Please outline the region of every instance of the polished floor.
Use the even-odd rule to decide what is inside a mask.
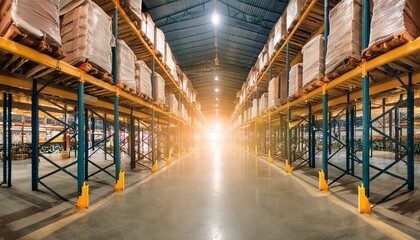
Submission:
[[[197,151],[184,160],[178,162],[146,183],[117,195],[94,210],[59,228],[46,237],[46,239],[185,239],[384,239],[389,238],[357,215],[334,203],[329,198],[309,193],[294,179],[252,156],[232,147],[214,144],[208,144],[205,149]]]

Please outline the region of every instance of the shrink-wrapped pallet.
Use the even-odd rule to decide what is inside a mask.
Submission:
[[[285,10],[277,23],[276,22],[275,29],[273,43],[274,47],[276,48],[280,47],[277,45],[279,45],[282,39],[284,39],[287,33],[286,30],[286,17],[287,13]]]
[[[270,39],[269,37],[268,46],[268,60],[269,60],[273,57],[274,53],[274,39],[272,36]]]
[[[165,51],[165,36],[162,30],[156,27],[155,28],[155,43],[154,41],[155,50],[162,56],[162,60],[165,59],[165,55],[164,57]]]
[[[268,108],[268,93],[265,93],[261,95],[260,102],[259,110],[261,113],[267,110]]]
[[[302,64],[299,63],[291,67],[289,74],[289,97],[295,96],[299,94],[300,94],[302,87]]]
[[[290,0],[287,7],[286,26],[287,31],[289,32],[291,31],[293,26],[292,26],[294,22],[298,20],[300,18],[303,7],[306,1],[307,0]]]
[[[303,61],[302,85],[303,88],[312,83],[316,80],[322,78],[324,75],[324,38],[322,34],[317,36],[306,44],[302,49]]]
[[[123,40],[119,39],[118,42],[118,77],[119,83],[122,83],[126,85],[135,90],[137,90],[137,86],[135,78],[135,65],[136,57],[134,53]]]
[[[51,46],[57,49],[61,47],[61,39],[59,27],[59,0],[3,0],[0,4],[0,35],[9,38],[13,38],[14,33],[21,31],[23,35],[28,35],[39,41],[44,40]]]
[[[173,58],[173,54],[168,43],[165,43],[165,47],[164,62],[169,69],[169,71],[174,78],[176,77],[176,80],[178,80],[176,72],[176,66],[175,62]]]
[[[373,0],[373,14],[371,24],[370,42],[369,47],[376,45],[389,40],[396,36],[406,33],[410,35],[408,38],[416,38],[420,36],[420,2],[417,0]]]
[[[263,71],[268,62],[268,52],[266,51],[262,51],[264,52],[261,52],[258,58],[259,60],[259,67],[258,71],[260,72],[264,72]]]
[[[155,24],[153,20],[149,14],[145,13],[145,20],[144,33],[151,43],[154,44],[155,42],[155,37],[154,39],[155,31]]]
[[[171,93],[166,96],[166,103],[169,109],[169,111],[176,114],[178,111],[178,102],[174,94],[172,93]]]
[[[269,81],[268,92],[268,108],[270,109],[275,106],[278,105],[279,105],[279,101],[278,86],[278,77],[274,77]]]
[[[351,58],[358,60],[360,60],[361,46],[361,0],[343,0],[333,8],[330,13],[330,33],[328,37],[328,41],[326,61],[326,74],[330,73],[347,61]]]
[[[154,75],[154,91],[155,93],[154,100],[163,104],[164,102],[165,104],[165,82],[161,75],[160,74],[155,72]]]
[[[142,13],[142,0],[124,0],[128,5],[129,9],[136,15],[140,18],[140,17]]]
[[[253,98],[252,105],[252,114],[251,112],[252,119],[258,116],[258,100],[256,97],[254,100]]]
[[[135,63],[136,69],[135,75],[136,79],[137,86],[137,90],[150,98],[152,98],[152,94],[151,75],[151,71],[148,67],[145,62],[140,60]]]
[[[61,26],[62,49],[66,57],[62,60],[73,65],[76,65],[88,61],[93,65],[109,73],[112,71],[112,53],[111,48],[114,42],[113,36],[111,30],[111,18],[96,4],[89,0],[81,5],[64,14]]]
[[[247,81],[248,85],[247,83],[248,88],[249,88],[255,85],[257,78],[257,74],[256,69],[252,68],[251,69],[249,73],[248,74]]]

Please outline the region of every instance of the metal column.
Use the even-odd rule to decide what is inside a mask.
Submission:
[[[409,79],[407,93],[407,184],[408,190],[414,190],[414,93],[412,83],[412,72],[409,72]]]
[[[37,81],[38,83],[37,79],[33,79],[32,99],[31,112],[31,123],[32,141],[31,143],[32,147],[31,166],[32,172],[31,170],[32,176],[32,188],[33,192],[38,190],[38,185],[39,167],[38,163],[39,157],[39,108],[38,110],[39,103],[39,99],[37,85],[38,87]]]
[[[117,93],[114,97],[114,124],[113,122],[114,128],[114,155],[115,171],[115,175],[116,183],[119,179],[120,167],[120,152],[119,129],[119,101],[118,90]],[[118,73],[118,41],[116,41],[115,45],[112,50],[113,50],[113,78],[114,84],[119,84]],[[114,9],[113,28],[113,33],[116,40],[118,39],[118,12],[117,8]]]
[[[369,87],[369,77],[364,65],[364,69],[362,73],[362,97],[363,119],[363,139],[362,166],[363,172],[362,176],[365,189],[365,193],[367,197],[369,197],[370,191],[370,176],[369,172],[370,166],[370,130],[371,122]],[[362,49],[366,49],[369,43],[370,27],[370,5],[369,0],[363,0],[362,5]]]
[[[133,114],[133,108],[131,108],[130,115],[130,165],[131,169],[134,169],[136,164],[136,160],[135,141],[135,120]]]
[[[288,108],[287,111],[286,134],[286,155],[290,165],[292,164],[291,157],[291,128],[290,130],[291,113],[290,108]],[[287,43],[286,46],[286,98],[290,97],[289,96],[289,76],[290,66],[289,47],[289,43]]]
[[[77,158],[77,182],[78,196],[81,196],[82,192],[82,189],[85,178],[84,173],[84,167],[85,158],[84,154],[85,150],[85,140],[84,130],[85,132],[84,125],[85,124],[84,117],[84,84],[81,78],[78,82],[77,105],[78,115],[77,113],[78,123],[77,129],[78,131],[78,142],[77,151],[78,149]]]

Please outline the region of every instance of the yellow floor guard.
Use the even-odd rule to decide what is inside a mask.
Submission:
[[[78,197],[78,201],[77,202],[76,207],[80,209],[84,209],[89,207],[89,185],[85,184],[87,183],[85,181],[82,188],[82,192],[81,196]]]
[[[327,181],[325,179],[325,174],[322,169],[321,171],[320,169],[319,174],[319,190],[322,191],[328,191],[329,189],[329,187]]]

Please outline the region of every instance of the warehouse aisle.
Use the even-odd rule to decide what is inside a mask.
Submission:
[[[306,192],[293,178],[285,176],[276,169],[233,147],[207,144],[207,149],[196,152],[184,160],[179,162],[141,186],[118,195],[104,205],[49,235],[46,239],[68,239],[76,237],[80,239],[230,239],[302,239],[337,238],[382,239],[386,237],[355,214],[333,203],[327,197],[316,197]]]

